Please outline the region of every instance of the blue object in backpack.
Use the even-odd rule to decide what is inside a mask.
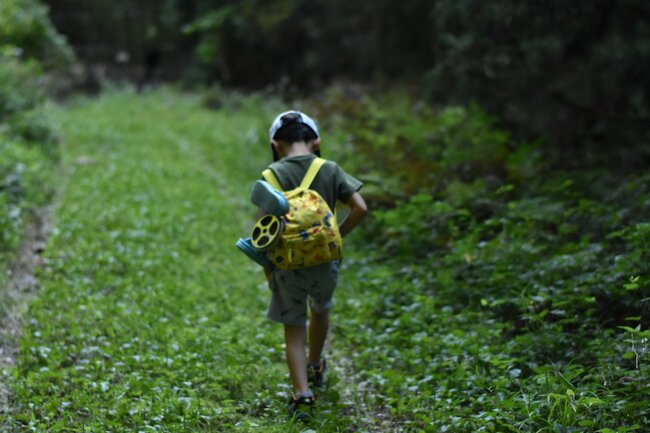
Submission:
[[[268,267],[269,263],[266,252],[254,248],[251,242],[251,238],[248,237],[244,239],[240,238],[236,243],[236,246],[245,254],[252,260],[264,267]]]
[[[263,180],[257,180],[254,184],[251,190],[251,202],[269,214],[280,217],[288,213],[289,211],[289,202],[283,193],[275,189],[267,182]]]

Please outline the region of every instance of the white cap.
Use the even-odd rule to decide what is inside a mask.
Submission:
[[[283,116],[290,114],[296,114],[298,117],[298,123],[302,123],[310,127],[318,138],[319,136],[318,128],[315,121],[305,114],[299,111],[293,110],[289,110],[278,115],[273,122],[270,128],[269,132],[270,140],[273,140],[273,138],[279,129],[284,125],[282,119]]]

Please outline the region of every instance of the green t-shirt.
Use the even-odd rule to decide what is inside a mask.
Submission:
[[[363,185],[363,183],[348,174],[344,171],[334,162],[328,160],[320,169],[313,182],[310,188],[318,192],[327,203],[332,210],[335,209],[336,201],[338,200],[344,203],[356,192],[360,190]],[[305,175],[311,163],[316,156],[313,154],[287,157],[273,163],[268,167],[273,171],[284,191],[288,191],[298,187]]]

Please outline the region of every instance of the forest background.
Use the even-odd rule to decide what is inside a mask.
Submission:
[[[368,332],[341,332],[341,342],[367,349],[354,358],[373,390],[370,407],[388,406],[394,421],[415,431],[644,431],[650,427],[648,373],[650,226],[650,7],[642,0],[546,1],[341,1],[271,0],[218,1],[182,0],[141,1],[5,0],[0,5],[0,253],[4,267],[12,262],[33,213],[54,198],[61,143],[43,111],[43,102],[81,92],[100,95],[129,84],[144,95],[165,84],[199,96],[204,106],[219,112],[242,112],[255,102],[268,114],[279,100],[314,113],[333,144],[331,155],[366,182],[365,191],[374,212],[357,241],[373,253],[356,251],[350,260],[360,270],[350,284],[366,297],[364,304],[345,307],[356,312],[344,325]],[[28,423],[33,415],[29,401],[49,392],[34,377],[18,384],[20,408],[11,422]],[[16,375],[24,378],[39,363],[27,352]],[[264,142],[264,129],[259,127],[258,140]],[[439,326],[442,320],[454,325],[449,329]],[[11,307],[5,298],[0,311]]]

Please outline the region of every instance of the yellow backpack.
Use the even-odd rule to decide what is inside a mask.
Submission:
[[[343,242],[334,213],[319,193],[309,188],[319,170],[326,160],[319,158],[314,158],[299,187],[283,193],[289,202],[290,210],[284,217],[285,224],[283,233],[277,243],[269,249],[268,256],[271,262],[279,269],[295,269],[313,266],[333,261],[342,258]],[[279,191],[283,191],[275,175],[269,168],[262,173],[265,180]]]

